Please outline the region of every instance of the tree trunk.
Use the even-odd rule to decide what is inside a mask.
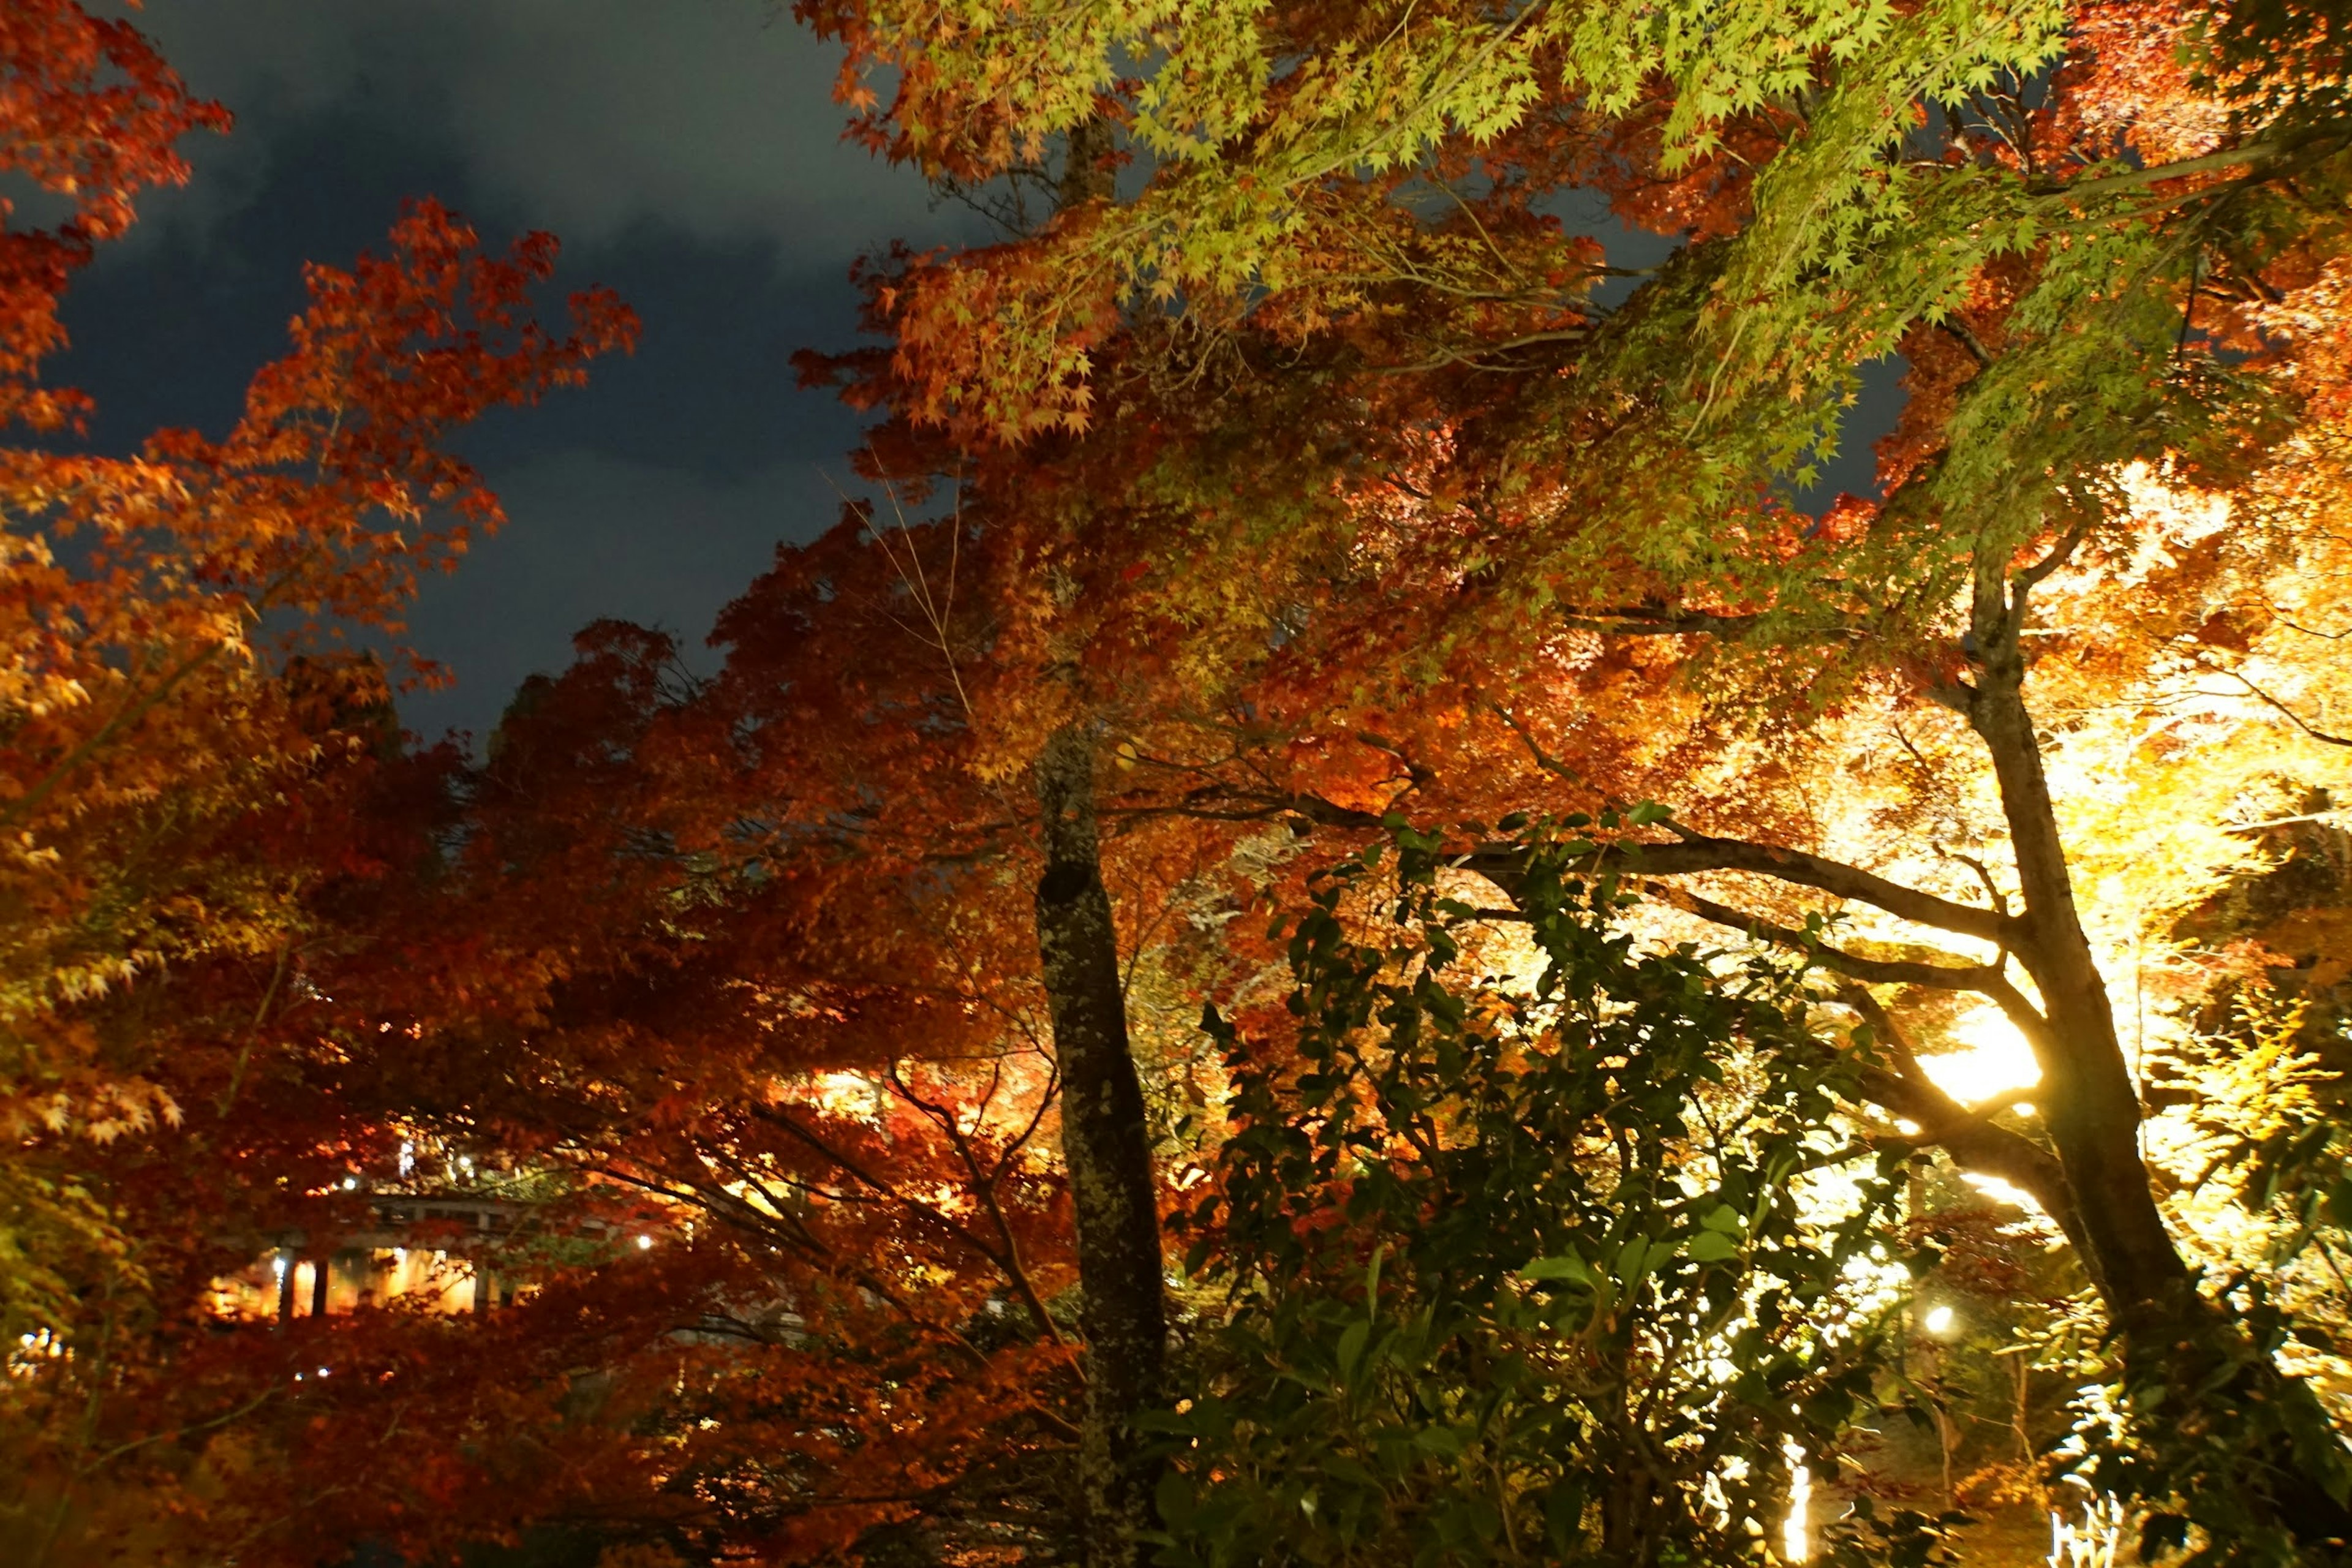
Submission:
[[[2111,1000],[2081,921],[2032,716],[2021,693],[2025,668],[2021,641],[2027,588],[2000,570],[1980,570],[1971,623],[1979,669],[1964,710],[1993,764],[2020,880],[2026,939],[2014,954],[2037,985],[2048,1027],[2034,1043],[2045,1079],[2037,1103],[2072,1195],[2078,1229],[2070,1228],[2119,1340],[2127,1388],[2164,1391],[2164,1407],[2154,1419],[2193,1439],[2241,1418],[2244,1405],[2303,1404],[2326,1426],[2310,1389],[2283,1373],[2201,1293],[2162,1215],[2139,1145],[2140,1099],[2117,1034]],[[2352,1511],[2330,1495],[2325,1476],[2274,1438],[2254,1439],[2247,1482],[2261,1490],[2258,1508],[2307,1547],[2341,1546],[2352,1534]]]
[[[2023,604],[2011,605],[2004,577],[1980,590],[1974,628],[1979,654],[1979,679],[1967,703],[1967,718],[1987,748],[1995,772],[2019,876],[2028,941],[2016,955],[2041,991],[2050,1037],[2037,1044],[2048,1091],[2040,1100],[2042,1116],[2067,1174],[2088,1247],[2085,1266],[2119,1321],[2143,1302],[2169,1299],[2189,1273],[2157,1205],[2138,1145],[2139,1098],[2115,1026],[2112,1003],[2081,921],[2031,714],[2022,698],[2023,660],[2018,634]]]
[[[1147,1559],[1140,1533],[1153,1527],[1157,1464],[1146,1461],[1135,1417],[1162,1399],[1166,1320],[1156,1186],[1144,1100],[1129,1046],[1111,906],[1100,873],[1094,789],[1095,744],[1082,719],[1056,730],[1043,750],[1035,771],[1046,861],[1035,893],[1039,947],[1061,1083],[1062,1144],[1075,1209],[1087,1383],[1079,1470],[1082,1532],[1089,1568],[1133,1568]]]

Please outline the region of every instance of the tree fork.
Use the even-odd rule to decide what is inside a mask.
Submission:
[[[2244,1339],[2202,1295],[2158,1205],[2138,1141],[2142,1110],[2101,972],[2081,921],[2039,743],[2022,690],[2025,665],[2020,635],[2035,572],[2012,584],[2006,570],[1979,565],[1970,619],[1978,676],[1959,706],[1993,764],[2022,895],[2024,936],[2015,953],[2039,988],[2050,1028],[2041,1054],[2049,1091],[2038,1098],[2080,1225],[2079,1250],[2121,1339],[2126,1384],[2135,1390],[2161,1386],[2168,1407],[2157,1418],[2179,1429],[2234,1418],[2227,1405],[2314,1404],[2316,1396]],[[2331,1491],[2326,1460],[2265,1447],[2258,1485],[2274,1519],[2306,1548],[2335,1547],[2334,1562],[2352,1537],[2352,1510]]]
[[[1142,1533],[1153,1527],[1158,1463],[1147,1457],[1137,1417],[1163,1397],[1167,1322],[1152,1150],[1140,1084],[1130,1050],[1112,910],[1100,870],[1094,781],[1096,745],[1091,725],[1080,719],[1065,724],[1046,741],[1034,771],[1046,861],[1035,895],[1040,956],[1060,1075],[1062,1144],[1074,1204],[1087,1373],[1079,1479],[1086,1560],[1091,1568],[1132,1568],[1145,1560]]]
[[[2156,1203],[2137,1140],[2141,1117],[2137,1091],[2116,1030],[2105,983],[2083,928],[2037,738],[2022,693],[2024,664],[2019,633],[2024,589],[2011,598],[2006,574],[1988,572],[1979,584],[1972,623],[1979,678],[1966,696],[1965,717],[1986,748],[1997,779],[2022,896],[2024,937],[2015,954],[2035,982],[2050,1027],[2043,1068],[2052,1091],[2043,1098],[2043,1121],[2061,1156],[2091,1244],[2084,1262],[2126,1330],[2135,1303],[2168,1299],[2189,1273]]]

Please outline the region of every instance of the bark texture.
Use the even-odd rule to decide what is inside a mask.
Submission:
[[[2047,1028],[2035,1043],[2049,1089],[2041,1099],[2042,1120],[2067,1174],[2088,1246],[2084,1263],[2120,1321],[2140,1303],[2170,1297],[2189,1273],[2158,1207],[2138,1145],[2140,1099],[2117,1033],[2106,985],[2084,931],[2033,724],[2022,694],[2021,589],[2011,592],[2006,574],[1985,574],[1972,617],[1979,675],[1965,698],[1965,715],[1992,761],[2011,838],[2023,908],[2015,955],[2040,990]]]
[[[1980,565],[1970,619],[1978,672],[1958,704],[1990,754],[2009,829],[2023,906],[2011,952],[2042,994],[2041,1017],[2029,1028],[2046,1086],[2035,1096],[2071,1199],[2070,1232],[2120,1341],[2127,1384],[2164,1392],[2158,1419],[2189,1436],[2234,1421],[2245,1406],[2316,1404],[2309,1387],[2284,1374],[2201,1292],[2163,1216],[2139,1145],[2141,1098],[2118,1035],[2106,985],[2082,923],[2023,682],[2026,668],[2021,638],[2032,579]],[[2308,1550],[2313,1563],[2340,1562],[2352,1531],[2352,1510],[2330,1492],[2327,1457],[2297,1454],[2277,1441],[2252,1457],[2252,1501]]]
[[[1100,872],[1094,788],[1095,743],[1090,726],[1075,721],[1049,738],[1035,769],[1046,860],[1035,894],[1039,948],[1060,1075],[1062,1144],[1075,1209],[1087,1383],[1079,1479],[1086,1560],[1091,1568],[1134,1568],[1149,1557],[1140,1534],[1153,1527],[1157,1464],[1147,1461],[1136,1416],[1163,1400],[1167,1326],[1156,1186],[1144,1100],[1130,1049],[1111,907]]]

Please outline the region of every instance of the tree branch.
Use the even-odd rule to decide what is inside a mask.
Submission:
[[[1662,901],[1717,924],[1811,956],[1822,967],[1852,979],[1879,984],[1920,985],[1937,989],[1974,992],[1990,997],[2008,984],[1998,964],[1940,964],[1927,962],[1874,960],[1845,952],[1803,932],[1675,887],[1652,884],[1649,889]]]
[[[1627,873],[1654,878],[1724,871],[1753,873],[1864,903],[1906,921],[2012,948],[2023,934],[2023,921],[1993,910],[1973,907],[1905,886],[1844,863],[1788,848],[1684,832],[1687,835],[1672,844],[1636,843],[1604,846],[1576,864],[1575,869],[1598,869],[1605,863],[1619,863]],[[1454,863],[1479,872],[1507,890],[1523,876],[1528,852],[1514,844],[1477,847]]]
[[[2089,195],[2105,195],[2190,176],[2234,168],[2253,168],[2285,157],[2315,142],[2329,139],[2322,132],[2278,143],[2255,142],[2189,159],[2065,184],[2035,193],[2048,203],[2057,203]]]
[[[1866,1069],[1863,1081],[1864,1093],[1879,1106],[1921,1127],[1921,1141],[1943,1148],[1962,1169],[2001,1179],[2029,1194],[2079,1248],[2084,1244],[2072,1192],[2058,1157],[2017,1132],[1996,1125],[1942,1089],[1921,1069],[1909,1042],[1877,1000],[1859,984],[1842,988],[1841,998],[1888,1045],[1897,1070]]]
[[[2249,694],[2286,719],[2309,738],[2326,744],[2352,748],[2352,739],[2316,728],[2306,721],[2291,707],[2236,670],[2217,665],[2207,659],[2199,659],[2201,668],[2236,681]]]

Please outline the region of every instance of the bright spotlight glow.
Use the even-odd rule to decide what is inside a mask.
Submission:
[[[1784,1441],[1783,1451],[1790,1471],[1789,1510],[1782,1526],[1782,1558],[1791,1563],[1807,1562],[1811,1557],[1810,1512],[1812,1487],[1809,1467],[1802,1463],[1804,1450],[1793,1440]]]
[[[331,1375],[330,1369],[321,1367],[317,1370],[316,1375],[320,1378],[325,1378]]]
[[[1996,1202],[2008,1204],[2033,1214],[2042,1213],[2039,1203],[2031,1194],[2000,1177],[1977,1173],[1963,1172],[1961,1179],[1987,1197]]]
[[[875,1098],[873,1085],[862,1075],[852,1072],[831,1071],[815,1075],[813,1084],[815,1102],[820,1108],[832,1114],[855,1114],[871,1108]]]
[[[635,1238],[637,1247],[642,1250],[650,1250],[654,1245],[653,1239],[647,1236],[640,1236]]]
[[[1921,1058],[1921,1065],[1929,1078],[1955,1099],[1972,1105],[2039,1084],[2042,1073],[2025,1039],[1998,1010],[1985,1006],[1969,1013],[1954,1028],[1951,1035],[1960,1049]]]
[[[2105,1494],[2083,1505],[2083,1522],[2079,1527],[2067,1521],[2055,1510],[2051,1510],[2052,1547],[2046,1562],[2052,1568],[2115,1568],[2125,1535],[2125,1516],[2119,1500]]]
[[[1952,1308],[1948,1305],[1938,1305],[1927,1310],[1923,1319],[1923,1327],[1931,1335],[1942,1336],[1951,1332],[1956,1325],[1956,1315]]]

